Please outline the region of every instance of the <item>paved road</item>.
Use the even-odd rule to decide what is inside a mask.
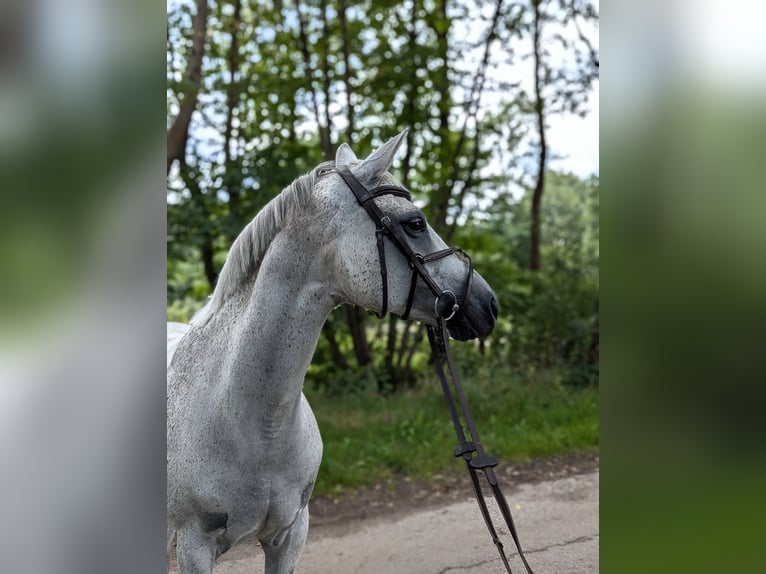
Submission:
[[[298,573],[325,574],[480,574],[505,572],[488,535],[474,499],[467,499],[439,508],[355,521],[340,529],[336,526],[320,526],[311,530],[297,569]],[[506,493],[527,558],[536,574],[588,574],[598,572],[599,524],[599,476],[596,472],[542,483],[524,485]],[[215,574],[250,574],[263,572],[263,555],[255,542],[243,542],[222,557],[215,568]],[[511,566],[515,573],[524,572],[520,559],[514,553],[511,557]],[[504,540],[509,555],[514,542],[505,535]]]

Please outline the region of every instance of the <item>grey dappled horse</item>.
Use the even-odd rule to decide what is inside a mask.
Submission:
[[[188,325],[168,324],[167,433],[167,480],[168,550],[176,533],[178,562],[181,573],[211,573],[215,559],[248,533],[255,533],[264,548],[266,574],[292,573],[307,535],[309,501],[322,455],[322,442],[314,415],[302,391],[303,380],[328,313],[338,304],[356,304],[380,313],[382,284],[374,224],[331,164],[324,164],[291,184],[259,212],[234,241],[210,301]],[[497,309],[491,288],[474,272],[470,298],[461,305],[461,313],[447,325],[452,336],[462,340],[487,335],[494,326]],[[404,197],[388,195],[374,199],[379,208],[404,230],[409,243],[416,252],[429,253],[446,248],[441,238],[424,222],[422,213]],[[347,165],[364,186],[395,182],[387,172],[404,137],[404,131],[361,162],[345,143],[337,151],[335,166]],[[403,255],[386,239],[389,311],[402,316],[407,303],[412,273]],[[427,264],[431,276],[443,289],[452,291],[461,302],[465,294],[468,266],[461,258],[449,256]],[[411,318],[434,325],[434,297],[421,280],[414,295]]]

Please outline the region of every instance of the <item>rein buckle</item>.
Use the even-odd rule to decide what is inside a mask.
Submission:
[[[453,453],[454,457],[458,458],[462,457],[470,459],[473,452],[476,452],[476,447],[473,442],[465,441],[461,441],[455,448]],[[464,455],[470,455],[467,457]]]
[[[470,465],[474,468],[478,470],[494,467],[498,465],[498,459],[493,456],[486,454],[482,454],[474,458],[470,461]]]

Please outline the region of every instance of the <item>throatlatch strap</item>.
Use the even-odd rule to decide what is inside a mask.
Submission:
[[[385,317],[387,313],[388,301],[388,287],[387,268],[385,256],[385,246],[384,242],[385,228],[377,228],[376,233],[377,247],[379,256],[382,287],[382,312],[376,315],[381,319]]]
[[[480,511],[489,532],[507,571],[512,574],[511,568],[491,517],[480,483],[477,471],[481,469],[490,486],[496,501],[528,574],[534,574],[523,552],[508,504],[500,488],[494,469],[498,462],[496,458],[485,453],[478,434],[472,414],[466,400],[458,374],[450,351],[445,321],[441,318],[437,318],[437,328],[427,327],[428,335],[436,368],[459,443],[454,452],[454,456],[461,457],[465,460]],[[469,436],[466,437],[443,366],[443,358],[445,356],[452,381],[468,431]]]
[[[413,269],[410,287],[408,295],[406,308],[404,313],[400,318],[406,321],[409,317],[414,299],[416,286],[417,286],[418,275],[417,271]]]

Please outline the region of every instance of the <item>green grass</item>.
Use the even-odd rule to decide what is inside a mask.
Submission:
[[[436,376],[431,376],[416,389],[384,397],[369,391],[334,397],[308,388],[306,393],[318,420],[324,443],[324,453],[315,490],[316,494],[328,494],[356,488],[403,476],[427,479],[431,474],[463,468],[451,455],[456,440],[448,411]],[[503,371],[484,368],[464,377],[464,388],[486,450],[503,461],[526,460],[532,457],[592,449],[599,444],[598,388],[571,389],[561,385],[556,373],[547,373],[533,382],[526,382]]]

